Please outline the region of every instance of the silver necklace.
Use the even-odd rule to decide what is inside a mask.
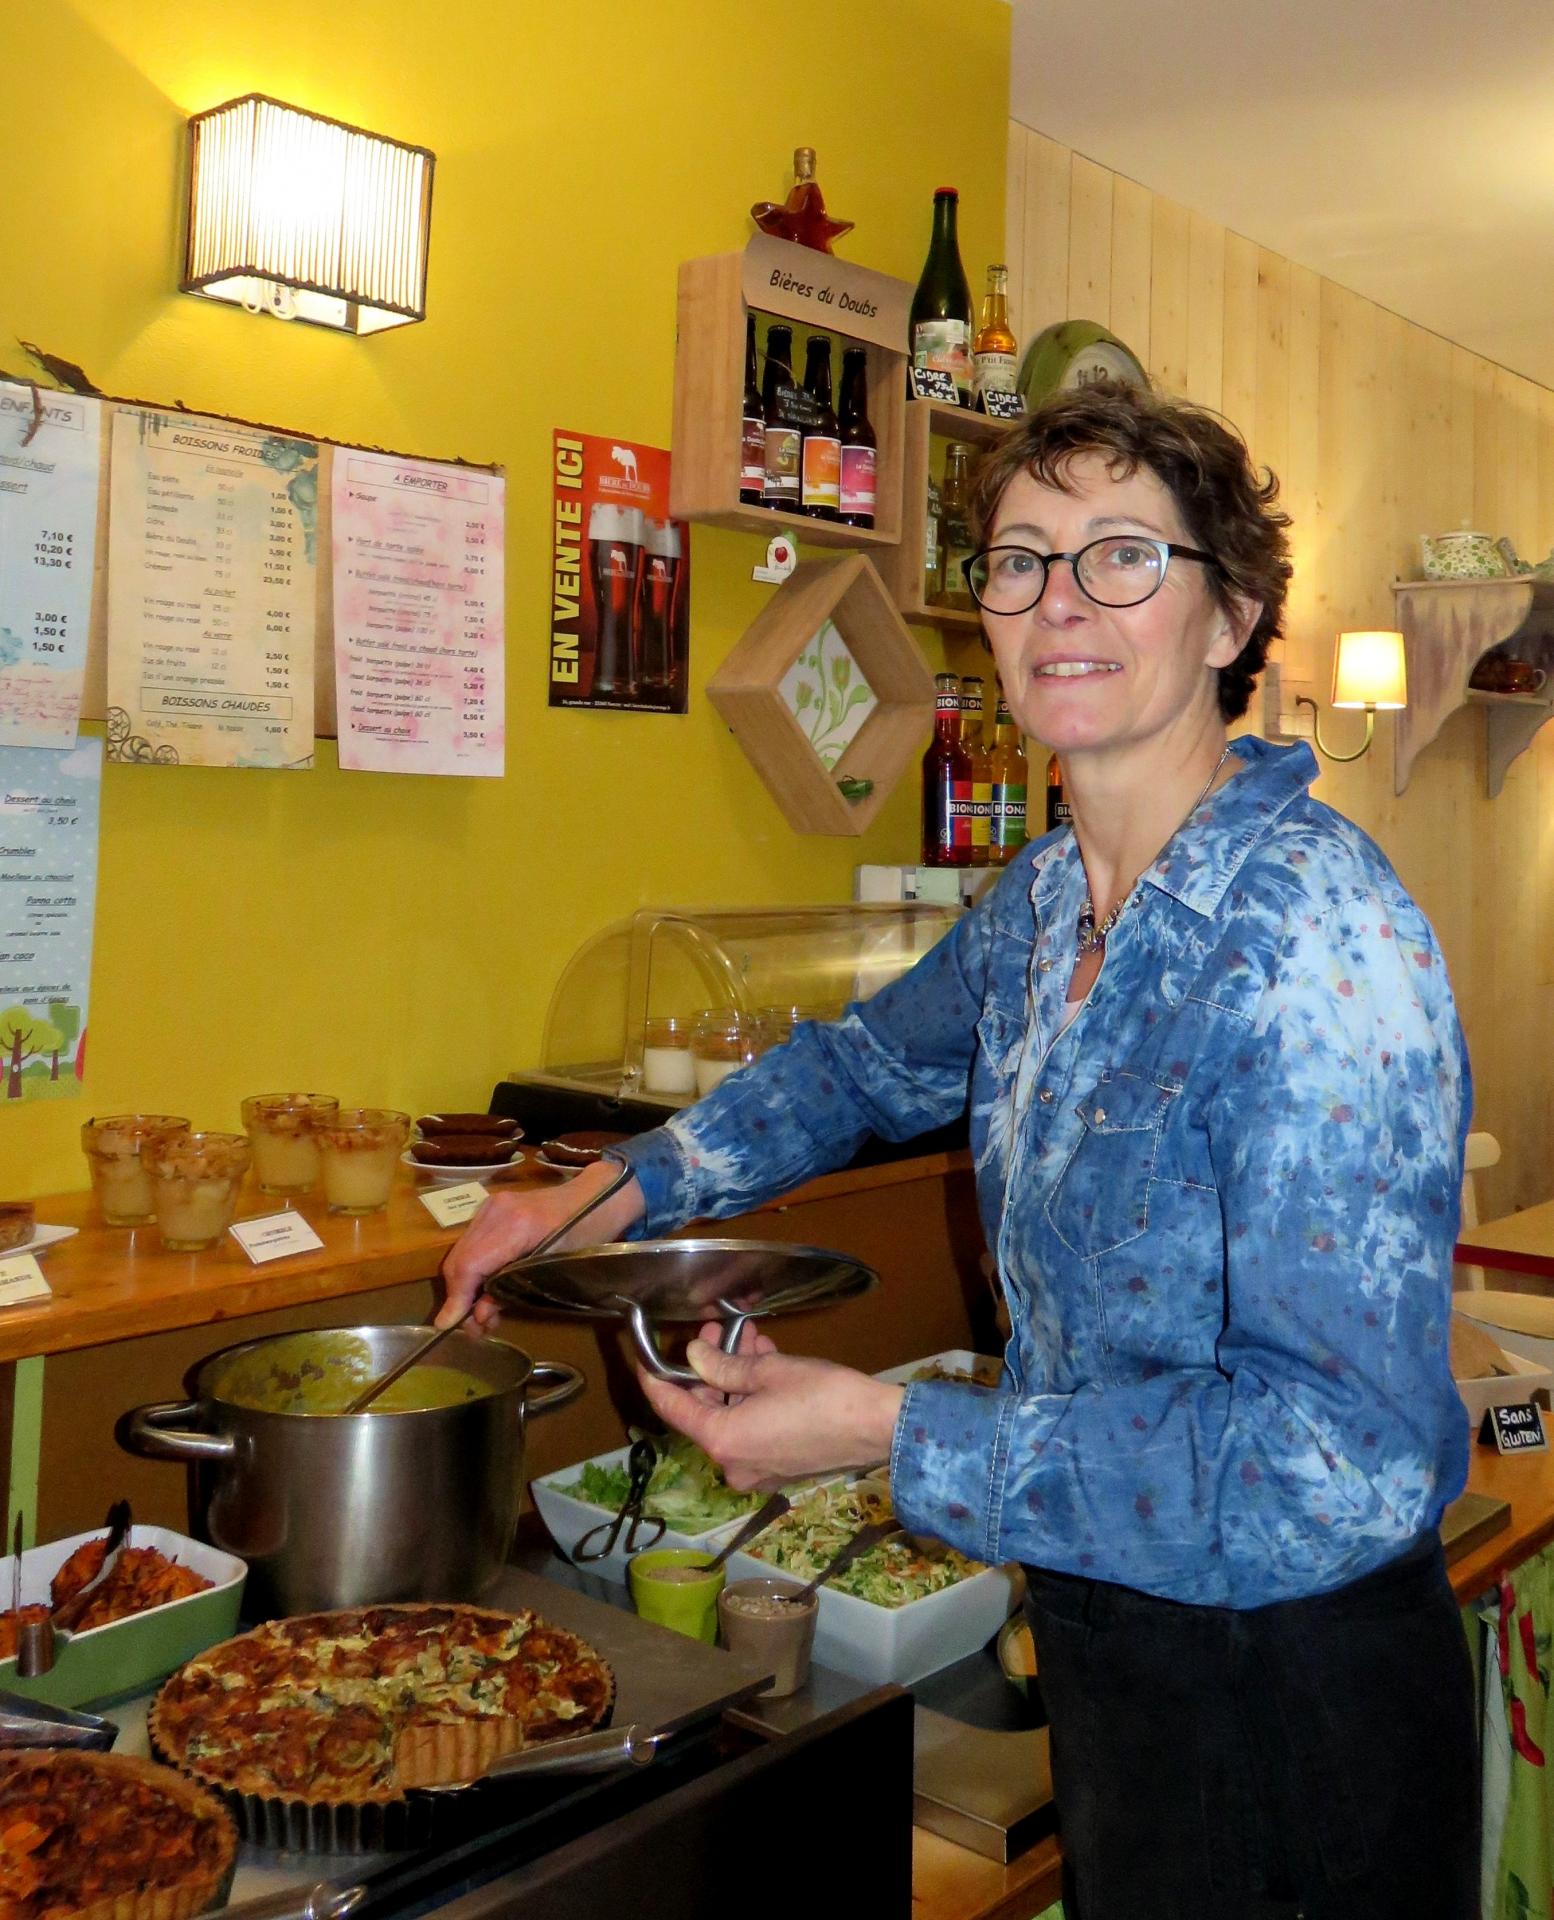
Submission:
[[[1133,896],[1133,888],[1115,903],[1097,926],[1093,903],[1088,889],[1078,917],[1076,928],[1076,948],[1078,957],[1084,959],[1099,951],[1114,928],[1123,909]],[[1231,750],[1228,741],[1203,788],[1186,812],[1170,838],[1186,823],[1208,795]]]

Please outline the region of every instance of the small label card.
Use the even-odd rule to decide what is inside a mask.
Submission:
[[[913,396],[919,399],[931,399],[954,405],[961,405],[960,392],[953,375],[947,370],[940,368],[914,368],[910,374]]]
[[[321,1238],[301,1214],[289,1209],[276,1214],[252,1218],[235,1223],[229,1230],[253,1264],[260,1264],[288,1256],[319,1249],[324,1245]]]
[[[417,1197],[439,1225],[446,1228],[463,1224],[473,1216],[489,1197],[486,1187],[476,1180],[426,1192]]]
[[[990,389],[982,391],[977,398],[977,408],[990,418],[1013,420],[1022,418],[1026,411],[1023,397],[1017,392]]]
[[[1493,1444],[1501,1455],[1548,1448],[1548,1439],[1536,1403],[1528,1403],[1494,1406],[1488,1409],[1479,1436],[1481,1444]]]
[[[29,1253],[16,1253],[0,1259],[0,1308],[48,1299],[53,1296],[35,1257]]]

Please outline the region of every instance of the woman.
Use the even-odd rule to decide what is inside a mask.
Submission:
[[[699,1392],[643,1379],[655,1411],[702,1443],[739,1487],[888,1456],[900,1518],[982,1560],[1025,1563],[1067,1867],[1067,1920],[1141,1920],[1142,1916],[1466,1917],[1474,1908],[1477,1848],[1472,1676],[1434,1529],[1465,1478],[1467,1427],[1446,1359],[1451,1264],[1469,1076],[1442,958],[1428,924],[1371,841],[1308,794],[1310,751],[1227,739],[1278,631],[1289,567],[1275,487],[1216,418],[1184,404],[1109,386],[1055,398],[981,465],[974,495],[979,552],[967,570],[1015,720],[1062,755],[1073,828],[1038,841],[914,971],[833,1025],[813,1027],[623,1153],[637,1176],[604,1217],[608,1232],[659,1232],[695,1216],[733,1213],[846,1160],[869,1132],[908,1138],[969,1106],[980,1200],[1014,1325],[1000,1391],[939,1382],[895,1387],[758,1342],[734,1358],[693,1342]],[[576,1200],[492,1201],[448,1262],[451,1311]]]

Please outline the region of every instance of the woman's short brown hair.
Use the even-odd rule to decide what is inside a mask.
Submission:
[[[973,473],[971,507],[972,533],[978,549],[985,545],[1005,488],[1021,472],[1059,491],[1072,491],[1067,477],[1072,461],[1088,454],[1100,455],[1116,478],[1127,478],[1142,467],[1168,488],[1191,543],[1215,554],[1219,568],[1206,569],[1214,595],[1226,613],[1233,613],[1232,594],[1256,602],[1261,611],[1239,656],[1218,672],[1218,699],[1223,718],[1234,721],[1247,711],[1255,682],[1266,663],[1269,646],[1281,633],[1283,608],[1291,571],[1286,513],[1277,506],[1279,481],[1267,468],[1259,474],[1240,435],[1218,416],[1191,403],[1135,387],[1103,382],[1051,396],[1034,410],[1027,422],[981,458]]]

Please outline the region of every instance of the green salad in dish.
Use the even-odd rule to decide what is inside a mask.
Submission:
[[[700,1533],[756,1510],[766,1496],[758,1492],[738,1493],[729,1487],[718,1468],[699,1447],[681,1435],[654,1441],[659,1454],[643,1504],[645,1514],[662,1519],[669,1528],[685,1534]],[[616,1465],[585,1462],[577,1481],[558,1489],[591,1505],[616,1511],[623,1505],[629,1493],[629,1473],[624,1455]]]
[[[758,1536],[747,1551],[801,1581],[815,1577],[863,1525],[890,1517],[889,1494],[865,1482],[819,1489]],[[882,1607],[898,1607],[941,1590],[983,1571],[984,1567],[948,1547],[904,1535],[877,1543],[827,1584]]]

